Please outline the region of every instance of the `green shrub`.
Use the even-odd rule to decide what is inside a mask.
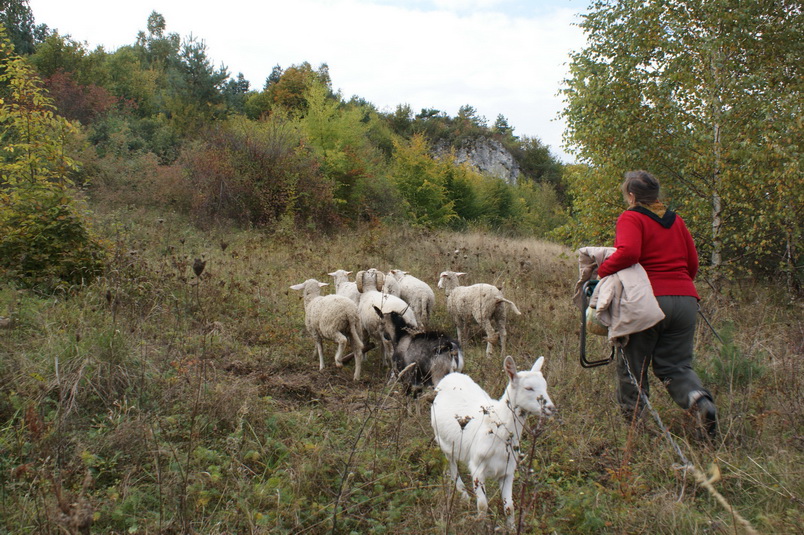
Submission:
[[[74,133],[74,126],[55,114],[52,100],[41,87],[41,82],[28,63],[15,54],[0,26],[0,81],[5,91],[0,103],[0,138],[2,142],[0,176],[0,275],[26,286],[43,286],[52,288],[63,283],[78,284],[96,276],[103,269],[103,250],[99,241],[90,233],[87,218],[72,196],[70,175],[78,168],[66,152]]]
[[[43,286],[51,288],[62,283],[77,284],[89,281],[102,272],[104,265],[105,252],[100,240],[93,235],[89,228],[87,217],[75,200],[70,197],[65,189],[51,184],[44,183],[29,187],[19,188],[11,193],[0,196],[0,275],[28,287]]]

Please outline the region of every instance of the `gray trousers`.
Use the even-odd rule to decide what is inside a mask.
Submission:
[[[627,344],[624,348],[624,355],[636,380],[645,394],[649,395],[648,370],[652,365],[654,374],[662,381],[676,404],[685,409],[690,408],[692,393],[698,392],[712,400],[711,392],[704,389],[700,379],[692,368],[694,338],[697,316],[697,298],[690,296],[660,296],[657,300],[666,317],[656,325],[644,331],[631,335]],[[629,375],[623,359],[617,359],[618,386],[617,399],[622,409],[631,414],[638,407],[643,408],[639,398],[639,392]]]

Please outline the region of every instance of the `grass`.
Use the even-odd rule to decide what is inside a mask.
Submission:
[[[508,350],[522,367],[543,353],[551,397],[561,412],[547,422],[531,418],[514,490],[522,533],[742,533],[734,518],[684,471],[664,438],[649,428],[630,429],[614,403],[613,366],[586,370],[578,365],[579,318],[570,301],[577,273],[573,251],[537,240],[369,226],[345,235],[314,238],[283,232],[271,235],[222,227],[201,231],[177,215],[132,208],[98,212],[99,223],[115,254],[105,277],[65,294],[46,296],[7,287],[0,288],[0,316],[12,316],[12,325],[0,329],[0,533],[454,533],[485,534],[504,529],[498,492],[492,495],[490,518],[478,521],[473,506],[455,499],[445,475],[446,462],[432,439],[427,402],[405,399],[387,379],[376,349],[365,364],[362,380],[354,384],[351,367],[318,369],[312,342],[304,331],[302,299],[288,287],[311,277],[330,283],[327,273],[336,269],[401,268],[433,284],[443,269],[467,271],[469,281],[498,283],[524,314],[509,318]],[[652,401],[687,457],[703,470],[716,465],[723,476],[715,488],[761,533],[802,533],[803,406],[801,379],[804,330],[800,305],[762,284],[733,284],[717,295],[704,286],[703,310],[725,338],[725,346],[701,323],[696,339],[697,369],[717,398],[723,436],[713,445],[697,442],[691,417],[672,403],[659,383],[652,385]],[[502,358],[486,359],[479,329],[466,349],[466,372],[496,397],[504,390]],[[451,330],[442,293],[438,290],[434,326]],[[589,340],[590,358],[608,351],[599,338]],[[207,262],[200,276],[191,268],[196,257]]]

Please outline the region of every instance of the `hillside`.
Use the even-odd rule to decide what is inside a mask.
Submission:
[[[327,272],[337,269],[402,268],[435,285],[440,270],[465,270],[470,281],[500,284],[524,314],[509,320],[509,351],[522,366],[545,354],[545,374],[559,414],[546,422],[531,418],[513,491],[524,533],[741,533],[733,516],[677,467],[679,459],[652,423],[632,430],[620,416],[613,398],[613,367],[584,370],[578,364],[578,315],[569,302],[578,271],[571,249],[533,239],[415,230],[403,226],[367,225],[332,236],[312,238],[289,226],[272,234],[216,226],[202,232],[168,209],[157,212],[131,206],[124,208],[95,207],[98,226],[115,253],[104,277],[54,296],[4,287],[0,292],[0,315],[12,318],[0,332],[0,531],[13,533],[491,533],[505,525],[496,488],[492,491],[491,518],[477,522],[473,506],[450,498],[444,457],[432,440],[427,401],[406,400],[387,379],[376,349],[364,365],[363,380],[353,383],[351,367],[318,369],[312,341],[304,331],[301,297],[287,287],[311,277],[330,283]],[[699,441],[689,416],[673,405],[661,386],[654,383],[652,401],[687,457],[703,470],[718,466],[722,477],[714,486],[760,533],[799,533],[804,523],[801,360],[804,329],[800,304],[787,302],[773,288],[760,285],[727,286],[719,296],[702,283],[702,309],[727,342],[722,346],[703,323],[696,338],[697,369],[714,393],[721,413],[722,440],[710,446]],[[503,391],[502,358],[485,359],[479,330],[466,349],[466,371],[495,397]],[[443,293],[438,290],[434,324],[451,330]],[[589,353],[601,356],[607,350],[593,339]],[[198,277],[192,267],[195,257],[207,261]]]

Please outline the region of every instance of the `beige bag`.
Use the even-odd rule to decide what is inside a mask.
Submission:
[[[608,336],[608,327],[602,324],[596,316],[596,309],[590,306],[586,309],[586,331],[597,335]]]

